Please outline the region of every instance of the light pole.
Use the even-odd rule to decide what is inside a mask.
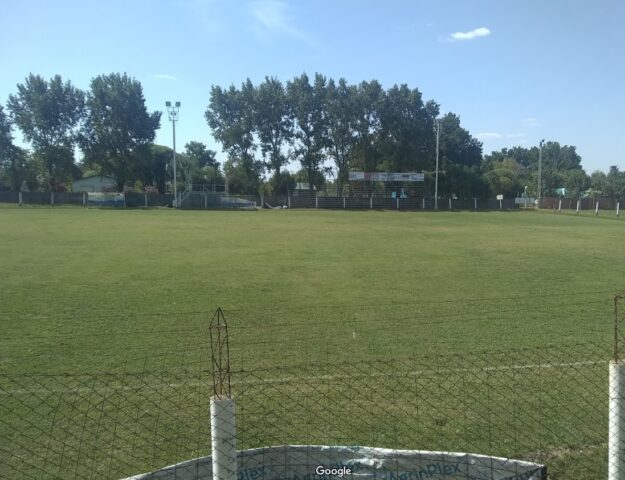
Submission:
[[[438,208],[438,190],[439,156],[439,152],[440,130],[440,118],[435,118],[436,126],[436,159],[435,182],[435,190],[434,209],[437,210]]]
[[[177,207],[178,198],[177,193],[177,184],[176,161],[176,143],[175,128],[175,124],[178,118],[178,112],[181,104],[177,100],[174,105],[169,101],[166,101],[166,105],[169,115],[169,119],[172,123],[173,129],[173,173],[174,195],[174,199],[173,206]]]
[[[545,139],[542,139],[539,143],[539,153],[538,174],[538,208],[540,208],[541,199],[542,187],[541,171],[542,167],[542,147],[544,143]]]

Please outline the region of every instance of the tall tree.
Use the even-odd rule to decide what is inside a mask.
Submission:
[[[194,159],[200,168],[208,166],[220,166],[216,159],[216,152],[207,148],[207,147],[204,143],[196,141],[189,141],[185,146],[185,155],[190,158]]]
[[[157,111],[148,113],[141,85],[139,81],[124,74],[113,73],[108,75],[101,75],[93,79],[87,98],[88,113],[80,139],[81,147],[85,153],[85,163],[99,165],[102,173],[111,175],[116,179],[118,190],[123,190],[124,186],[132,182],[136,169],[137,159],[134,152],[136,148],[153,142],[156,130],[160,127],[161,112]]]
[[[385,160],[385,170],[398,172],[421,171],[428,167],[432,159],[433,147],[433,118],[423,102],[421,94],[418,89],[410,89],[406,84],[399,86],[395,85],[387,91],[383,105],[381,121],[381,145],[383,149]]]
[[[358,114],[358,118],[356,124],[356,129],[358,133],[358,138],[356,148],[352,159],[350,165],[367,172],[378,171],[378,167],[380,163],[379,142],[381,126],[381,113],[385,99],[386,93],[379,82],[376,79],[369,82],[363,81],[358,86],[357,108]]]
[[[326,78],[318,72],[315,76],[314,82],[311,86],[308,76],[304,73],[300,76],[287,83],[287,95],[295,117],[294,145],[293,154],[308,174],[309,191],[312,196],[314,185],[313,180],[320,171],[324,160],[324,151],[328,144],[328,130],[326,106]]]
[[[248,78],[239,91],[232,85],[227,91],[218,86],[212,86],[209,105],[205,113],[206,120],[213,132],[215,139],[221,143],[224,151],[228,154],[229,159],[224,168],[228,181],[235,188],[243,188],[239,193],[257,194],[260,184],[260,178],[263,172],[263,164],[254,157],[257,146],[254,136],[255,130],[255,108],[254,87]],[[231,175],[236,176],[236,182],[230,182]]]
[[[452,113],[447,113],[440,121],[440,126],[441,130],[440,137],[440,153],[443,169],[449,164],[456,164],[469,166],[476,166],[480,164],[482,157],[482,144],[478,140],[471,136],[469,132],[460,126],[460,117]]]
[[[69,81],[63,82],[59,74],[47,81],[40,76],[30,73],[23,84],[17,84],[18,94],[9,96],[8,107],[13,121],[21,130],[26,140],[32,144],[34,153],[45,169],[49,188],[53,190],[59,188],[61,181],[69,180],[76,169],[74,162],[74,147],[78,126],[85,113],[84,93],[73,86]]]
[[[337,171],[337,194],[341,197],[343,187],[348,181],[350,161],[353,157],[359,140],[358,123],[363,113],[361,105],[358,101],[358,90],[356,86],[349,86],[342,77],[337,84],[330,78],[327,87],[327,94],[326,105],[328,126],[329,144],[328,152],[334,160]]]
[[[274,172],[272,182],[274,191],[285,191],[288,183],[288,177],[282,178],[281,170],[289,161],[286,147],[291,144],[293,136],[293,119],[284,87],[278,79],[266,77],[264,81],[257,87],[255,97],[256,129],[259,138],[262,156],[268,168]]]
[[[13,191],[19,191],[24,183],[32,185],[32,180],[36,175],[35,163],[31,159],[28,151],[13,144],[12,127],[10,120],[4,111],[2,104],[0,107],[0,189],[7,188]]]

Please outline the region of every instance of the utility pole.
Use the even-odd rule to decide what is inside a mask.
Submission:
[[[166,101],[166,106],[168,110],[169,119],[172,123],[173,129],[173,174],[174,196],[174,201],[173,203],[174,207],[177,207],[178,198],[177,193],[177,183],[176,160],[176,145],[175,124],[178,118],[178,113],[181,103],[178,101],[175,102],[174,107],[170,101]]]
[[[435,192],[434,207],[436,211],[438,208],[438,185],[439,163],[439,152],[440,130],[440,119],[436,118],[436,159],[435,182]]]
[[[541,176],[542,164],[542,147],[544,143],[545,139],[542,139],[539,143],[539,153],[538,174],[538,207],[539,209],[541,204],[542,186],[542,180]]]

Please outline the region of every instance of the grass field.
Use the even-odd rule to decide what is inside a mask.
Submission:
[[[312,211],[207,212],[159,210],[39,209],[0,209],[1,303],[0,372],[90,372],[133,367],[133,359],[141,359],[153,353],[206,344],[208,323],[216,306],[222,307],[230,324],[234,367],[282,362],[284,353],[293,350],[314,360],[337,359],[346,354],[352,359],[395,356],[410,352],[539,346],[573,340],[609,342],[612,316],[611,295],[625,287],[625,222],[601,218],[531,213],[427,213]]]
[[[83,209],[79,208],[10,208],[0,208],[0,374],[88,374],[91,382],[100,372],[141,372],[173,369],[208,354],[208,324],[217,305],[222,307],[230,326],[231,363],[235,371],[292,366],[337,363],[439,356],[455,371],[477,352],[499,352],[522,348],[556,353],[564,363],[587,359],[579,348],[567,351],[564,344],[604,345],[609,352],[612,335],[612,295],[625,287],[625,221],[614,218],[530,212],[416,212],[275,210],[253,212]],[[558,478],[575,478],[592,464],[602,462],[605,452],[600,430],[588,430],[583,454],[576,455],[572,439],[553,451]],[[463,409],[441,394],[439,401],[421,411],[421,419],[435,417],[437,408],[465,412],[462,444],[441,443],[434,432],[421,432],[427,447],[485,448],[500,438],[493,434],[483,444],[477,437],[478,419],[466,418],[466,397]],[[162,459],[180,460],[202,452],[169,443],[166,455],[133,461],[129,452],[126,470],[96,470],[108,479],[158,466]],[[591,384],[604,371],[604,365],[565,378],[541,376],[541,392],[558,383],[560,391],[535,408],[557,404],[576,394],[565,379]],[[307,441],[322,442],[328,436],[354,441],[388,443],[357,417],[363,410],[354,409],[352,421],[359,424],[351,438],[318,430]],[[607,399],[585,398],[593,410],[588,426],[599,423]],[[492,400],[475,406],[481,415],[491,415],[492,405],[499,405],[503,416],[514,402]],[[515,451],[531,457],[533,437],[515,439]],[[484,381],[478,374],[466,385],[476,393]],[[311,409],[303,421],[309,425],[324,414]],[[258,405],[242,403],[241,408],[256,419]],[[263,440],[248,426],[247,446]],[[513,381],[525,388],[537,378],[517,376]],[[304,383],[283,386],[294,399]],[[126,399],[139,415],[141,397]],[[574,414],[560,427],[568,431],[577,419]],[[336,385],[333,396],[344,401],[345,393]],[[81,447],[94,459],[97,446]],[[498,429],[503,436],[510,424],[504,419]],[[580,457],[589,461],[567,473]],[[408,432],[412,426],[409,416],[401,419]],[[453,385],[439,385],[440,392],[453,391]],[[521,353],[507,361],[524,363]],[[560,442],[545,437],[540,446]],[[302,424],[292,421],[294,433]],[[111,441],[100,431],[100,441]],[[0,430],[0,439],[12,436]],[[191,424],[190,415],[181,424]]]

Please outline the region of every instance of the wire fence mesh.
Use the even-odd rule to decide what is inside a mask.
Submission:
[[[551,478],[605,478],[607,470],[609,346],[584,343],[527,349],[401,356],[390,359],[334,362],[287,362],[283,365],[232,370],[232,397],[236,400],[237,448],[242,450],[279,445],[353,445],[395,449],[475,453],[547,464]],[[132,372],[54,375],[0,374],[0,478],[120,478],[156,469],[188,459],[210,455],[211,442],[209,402],[214,390],[210,355],[182,356],[178,368]]]

